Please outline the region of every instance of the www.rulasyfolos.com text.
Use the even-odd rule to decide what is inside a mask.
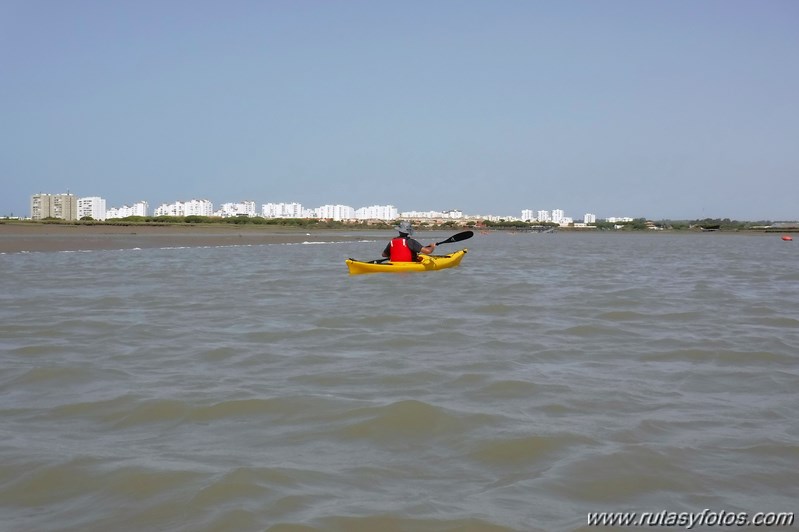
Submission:
[[[589,513],[587,519],[587,525],[600,527],[607,526],[646,526],[661,527],[665,526],[682,527],[688,530],[702,526],[723,526],[786,527],[794,525],[795,517],[794,512],[759,512],[753,513],[745,512],[713,511],[709,509],[705,509],[699,512],[675,512],[671,511],[649,512],[601,512]]]

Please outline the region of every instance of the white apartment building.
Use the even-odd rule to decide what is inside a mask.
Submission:
[[[356,211],[352,207],[344,205],[325,205],[313,210],[315,217],[321,219],[331,219],[336,221],[356,219]]]
[[[256,217],[255,202],[253,201],[243,201],[245,202],[233,203],[226,203],[221,206],[220,210],[216,211],[215,216],[222,217],[235,217],[239,216],[248,217]]]
[[[406,211],[399,213],[399,218],[406,219],[460,219],[464,217],[463,211],[457,210],[449,210],[447,211]],[[390,219],[397,219],[395,218],[387,218]]]
[[[154,216],[183,216],[177,213],[182,212],[182,203],[178,202],[170,204],[162,204],[154,210]]]
[[[632,217],[608,217],[610,218],[606,218],[606,221],[610,223],[626,223],[634,221]]]
[[[434,219],[447,217],[445,213],[441,211],[404,211],[399,214],[399,218],[406,219]]]
[[[63,194],[36,194],[31,197],[31,218],[34,220],[39,220],[47,218],[53,218],[62,219],[68,221],[73,221],[77,219],[77,198],[71,193]]]
[[[502,215],[488,215],[482,216],[481,214],[480,218],[484,218],[482,219],[493,222],[510,221],[521,221],[520,219],[514,216]]]
[[[533,211],[529,209],[526,209],[521,211],[521,220],[527,222],[533,221],[535,219],[533,213]]]
[[[537,220],[540,222],[548,222],[552,221],[552,216],[551,216],[549,211],[544,210],[541,210],[537,211]]]
[[[213,216],[213,203],[208,200],[198,200],[194,199],[184,203],[185,216]]]
[[[562,224],[562,221],[565,216],[565,214],[563,210],[559,209],[553,209],[551,215],[551,221],[555,223]]]
[[[308,217],[306,212],[300,203],[268,203],[262,205],[262,216],[266,218],[301,218]]]
[[[186,202],[177,202],[170,204],[163,204],[156,209],[154,215],[157,216],[213,216],[213,204],[207,200],[191,200]]]
[[[362,220],[376,219],[377,220],[394,220],[398,218],[399,214],[397,209],[391,205],[374,205],[372,206],[359,208],[355,212],[355,218]]]
[[[149,206],[146,201],[140,201],[130,206],[124,205],[118,208],[111,208],[106,210],[106,219],[119,219],[134,216],[139,216],[144,217],[148,216]]]
[[[101,221],[106,219],[106,200],[99,197],[86,197],[77,199],[77,218],[81,219],[85,217],[91,217],[92,219]]]
[[[592,224],[596,223],[596,215],[591,213],[586,213],[584,216],[584,223],[587,224]]]

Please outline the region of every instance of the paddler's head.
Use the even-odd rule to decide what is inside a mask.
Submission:
[[[399,232],[401,236],[408,236],[413,234],[413,228],[410,222],[406,220],[403,220],[394,228]]]

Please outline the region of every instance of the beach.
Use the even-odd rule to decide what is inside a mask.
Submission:
[[[26,223],[0,223],[0,253],[73,251],[176,247],[255,245],[291,243],[301,243],[310,240],[322,242],[355,240],[359,238],[348,234],[339,234],[334,230],[316,230],[304,228],[293,228],[258,225],[169,225],[81,225]]]

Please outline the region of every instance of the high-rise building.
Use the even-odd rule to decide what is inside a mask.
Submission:
[[[186,202],[183,205],[185,216],[213,216],[213,204],[208,200],[201,200],[193,199]]]
[[[99,197],[85,197],[77,200],[77,216],[79,220],[86,217],[101,221],[106,219],[106,200]]]
[[[356,211],[352,207],[338,204],[339,205],[324,205],[315,209],[314,210],[315,216],[320,219],[332,219],[338,221],[343,220],[354,219],[356,216]]]
[[[53,218],[62,219],[68,221],[73,221],[78,218],[77,199],[72,193],[58,194],[41,194],[36,194],[31,197],[31,218],[35,220],[41,220],[47,218]]]
[[[213,204],[208,200],[198,200],[194,199],[186,202],[179,201],[171,204],[162,204],[154,211],[154,216],[189,216],[193,215],[202,216],[213,216]]]
[[[221,208],[213,215],[225,218],[226,217],[256,217],[255,202],[251,201],[244,201],[239,203],[226,203],[221,206]]]
[[[124,218],[132,216],[139,216],[146,217],[148,214],[149,204],[145,201],[141,201],[130,206],[126,205],[116,208],[107,209],[106,214],[106,219]]]
[[[305,211],[300,203],[293,202],[295,203],[272,203],[262,204],[262,216],[266,218],[302,218],[307,217]]]
[[[374,205],[372,206],[360,208],[355,211],[355,218],[365,220],[371,219],[382,220],[394,220],[398,218],[398,211],[393,205]]]

